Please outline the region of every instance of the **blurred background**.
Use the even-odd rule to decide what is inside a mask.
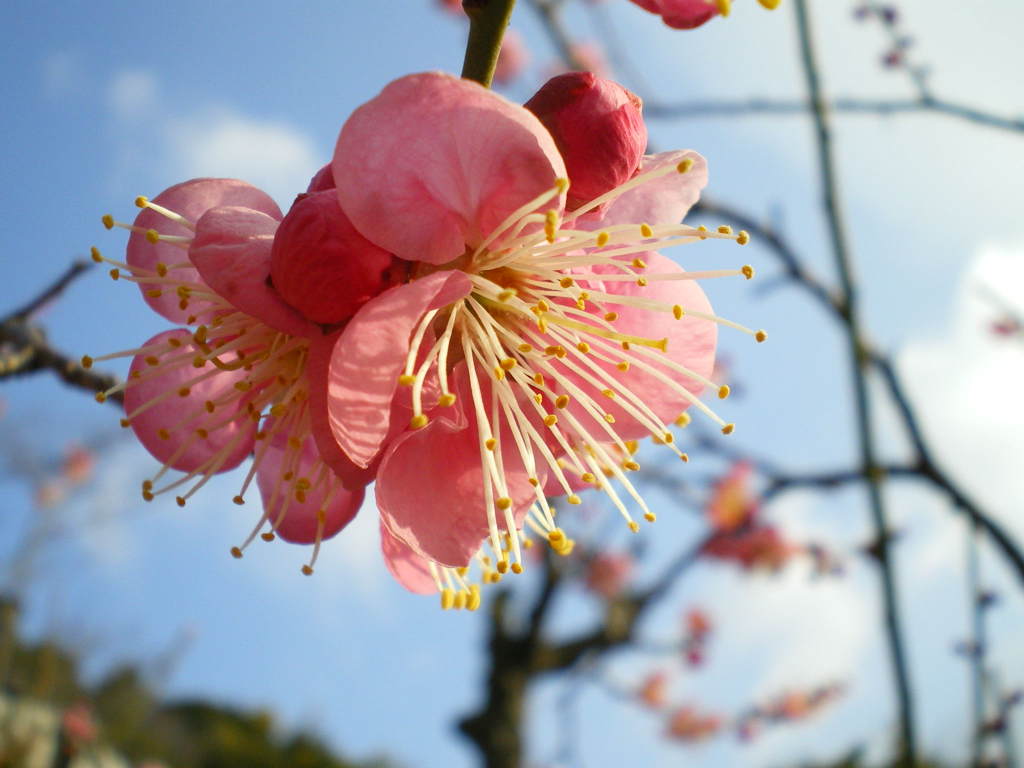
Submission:
[[[458,8],[435,0],[264,3],[7,2],[0,37],[4,233],[0,402],[0,747],[0,765],[267,766],[469,766],[481,764],[481,738],[467,739],[456,723],[487,731],[495,674],[523,674],[525,695],[514,723],[523,764],[541,766],[646,766],[945,765],[1015,765],[1024,738],[1014,707],[1024,682],[1024,325],[1024,108],[1020,2],[806,0],[807,36],[802,37],[793,0],[768,13],[752,0],[734,0],[732,14],[692,31],[675,30],[628,0],[519,1],[498,89],[518,103],[567,66],[586,66],[615,78],[644,98],[652,149],[696,148],[708,159],[711,184],[693,223],[746,225],[754,238],[743,255],[759,272],[755,281],[715,281],[705,287],[719,314],[771,334],[763,346],[738,333],[721,334],[720,372],[735,394],[718,409],[738,430],[727,438],[697,418],[681,436],[691,464],[661,463],[652,445],[642,486],[660,521],[633,537],[597,497],[565,524],[580,545],[569,561],[544,561],[487,592],[480,612],[446,612],[395,584],[381,562],[373,502],[324,550],[312,579],[299,573],[307,553],[279,542],[253,547],[241,562],[229,557],[259,513],[230,503],[242,475],[219,476],[183,510],[166,500],[145,504],[137,491],[154,462],[118,425],[119,412],[46,370],[14,376],[26,332],[72,359],[130,348],[166,327],[130,287],[91,268],[43,305],[18,314],[95,245],[116,258],[126,237],[103,229],[100,215],[134,216],[133,200],[194,176],[237,176],[267,190],[284,209],[331,155],[338,130],[351,111],[403,73],[461,69],[467,25]],[[857,291],[857,324],[849,322],[823,192],[828,185],[808,87],[807,35],[833,153],[833,182]],[[670,254],[693,270],[735,264],[736,250],[714,241]],[[580,651],[565,665],[512,659],[533,627],[543,648]],[[863,349],[869,432],[858,428],[850,333]],[[893,636],[903,650],[904,694],[894,684]],[[865,462],[865,433],[876,455]]]

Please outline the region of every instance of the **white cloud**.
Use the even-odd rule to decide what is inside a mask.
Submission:
[[[250,117],[226,110],[209,110],[171,122],[167,134],[170,164],[182,178],[198,176],[225,176],[243,179],[266,191],[285,208],[297,193],[305,190],[310,178],[323,163],[318,158],[312,141],[297,129],[285,123]]]
[[[115,116],[122,120],[133,120],[142,117],[153,110],[157,103],[158,86],[155,76],[151,73],[139,70],[126,70],[116,74],[109,84],[107,92],[108,103]]]

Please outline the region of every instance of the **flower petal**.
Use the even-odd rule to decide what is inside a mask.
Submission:
[[[259,211],[279,220],[281,213],[276,203],[261,190],[243,181],[232,179],[198,178],[172,186],[153,198],[153,202],[172,210],[194,223],[210,208],[227,205],[239,205]],[[169,266],[188,261],[180,247],[164,242],[150,243],[143,232],[132,232],[127,243],[127,263],[134,268],[153,271],[159,263]],[[158,313],[175,323],[185,323],[192,311],[180,309],[178,296],[172,292],[153,297],[148,292],[161,286],[156,284],[139,283],[145,301]],[[154,229],[161,234],[179,236],[192,236],[191,230],[148,208],[140,212],[133,223],[144,230]],[[190,267],[182,267],[174,270],[173,275],[178,281],[202,283],[198,273]]]
[[[340,132],[332,165],[341,204],[358,231],[377,245],[404,259],[441,265],[463,254],[467,245],[476,246],[514,211],[555,186],[556,179],[566,177],[564,164],[549,133],[532,113],[473,82],[438,72],[406,76],[389,84],[380,95],[355,111]],[[547,207],[560,208],[561,200]]]
[[[464,273],[453,270],[435,273],[409,284],[395,287],[368,302],[351,320],[334,345],[327,375],[327,412],[329,425],[336,441],[357,466],[367,467],[380,450],[390,427],[392,403],[409,349],[410,337],[419,321],[427,311],[447,305],[469,294],[472,284]]]
[[[644,156],[637,174],[648,172],[669,164],[677,165],[687,157],[694,163],[686,173],[671,173],[623,193],[610,204],[603,214],[588,214],[580,218],[577,224],[580,228],[592,230],[616,224],[629,224],[646,223],[651,225],[668,224],[679,224],[699,198],[701,190],[706,186],[708,177],[706,160],[698,153],[691,150],[682,150]]]
[[[177,342],[176,346],[156,354],[144,353],[133,358],[124,400],[125,412],[139,441],[155,458],[176,470],[191,472],[208,465],[210,474],[235,468],[252,450],[256,426],[245,412],[243,400],[230,397],[239,394],[232,388],[247,375],[246,370],[222,371],[202,380],[196,380],[211,368],[195,369],[190,361],[199,352],[187,331],[176,329],[153,336],[144,346],[151,348]],[[207,401],[229,401],[210,414],[205,407]],[[149,361],[159,360],[156,367]]]
[[[428,560],[417,554],[400,539],[390,532],[382,520],[380,526],[381,545],[385,563],[388,569],[397,581],[409,591],[420,594],[430,594],[436,592],[437,588],[429,569]]]
[[[264,213],[243,207],[228,206],[209,209],[197,222],[195,236],[189,250],[189,257],[202,278],[211,289],[237,309],[259,320],[274,329],[295,336],[311,336],[320,334],[319,329],[286,304],[268,283],[271,264],[271,251],[278,220]]]
[[[264,515],[279,536],[286,541],[299,544],[310,544],[333,537],[353,519],[361,506],[364,496],[364,489],[348,490],[342,487],[328,467],[321,461],[312,436],[305,436],[299,450],[289,447],[289,433],[278,431],[262,454],[257,472],[257,482],[263,502]],[[296,485],[304,479],[312,486],[305,491]],[[273,432],[273,422],[264,426],[266,431]],[[323,518],[322,528],[319,518],[322,512]]]

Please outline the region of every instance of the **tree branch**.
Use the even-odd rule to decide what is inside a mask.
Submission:
[[[470,21],[469,32],[461,77],[479,82],[486,87],[490,87],[500,51],[504,34],[507,27],[515,4],[515,0],[463,0],[463,8]]]

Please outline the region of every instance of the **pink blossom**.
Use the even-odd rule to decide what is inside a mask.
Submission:
[[[676,29],[693,29],[702,25],[717,15],[728,16],[731,10],[732,0],[631,0],[637,5],[662,17],[665,24]],[[766,9],[772,10],[780,4],[781,0],[757,0]]]
[[[631,573],[633,564],[632,557],[625,553],[599,553],[588,563],[585,579],[585,584],[590,591],[606,599],[612,599],[621,593]]]
[[[722,728],[722,720],[719,716],[702,713],[691,706],[685,705],[676,709],[670,714],[667,724],[666,735],[673,739],[685,742],[698,742],[706,740],[714,736]]]
[[[126,263],[106,258],[94,248],[93,259],[110,264],[112,277],[137,283],[150,306],[170,320],[190,327],[163,331],[138,348],[97,358],[132,357],[128,382],[96,396],[100,400],[123,388],[126,417],[121,421],[164,466],[142,486],[145,500],[174,491],[181,506],[214,475],[238,466],[251,455],[254,460],[234,500],[241,505],[255,477],[264,500],[264,513],[245,543],[231,550],[237,558],[266,524],[265,540],[281,538],[314,545],[313,559],[303,570],[310,572],[321,542],[335,533],[355,515],[372,474],[352,464],[338,449],[327,457],[317,452],[312,436],[311,391],[318,388],[308,375],[307,365],[314,344],[324,332],[285,301],[270,283],[272,246],[281,215],[275,203],[261,191],[245,183],[227,179],[196,179],[170,188],[152,200],[138,198],[141,211],[132,225],[120,224],[107,215],[104,224],[130,229]],[[343,297],[354,305],[351,314],[365,296],[353,293]],[[170,469],[184,474],[173,479],[168,476]],[[82,363],[89,367],[95,360],[86,356]]]
[[[528,65],[530,60],[530,54],[523,36],[516,29],[508,29],[505,33],[493,77],[494,82],[500,85],[506,85],[514,81],[521,75]]]
[[[462,0],[436,0],[442,9],[453,14],[464,15],[464,12],[462,4]]]
[[[667,699],[667,692],[669,680],[668,675],[663,671],[659,670],[651,673],[645,678],[637,692],[637,698],[646,706],[652,709],[659,709],[665,706]]]
[[[532,531],[564,554],[572,542],[554,522],[545,486],[579,504],[576,480],[604,491],[636,531],[626,499],[650,521],[655,518],[626,475],[639,468],[626,441],[650,435],[682,459],[669,424],[694,403],[728,433],[733,429],[697,398],[710,381],[718,321],[695,280],[701,277],[753,274],[749,268],[690,274],[651,249],[664,245],[719,237],[746,242],[746,235],[679,225],[707,179],[703,158],[688,150],[643,159],[633,177],[568,213],[565,207],[566,165],[553,138],[533,114],[470,81],[433,73],[401,77],[353,114],[341,130],[332,164],[339,204],[354,228],[373,245],[410,263],[409,282],[388,289],[362,306],[333,341],[327,366],[326,409],[312,408],[313,430],[322,454],[340,448],[357,467],[376,468],[376,496],[382,519],[382,542],[393,574],[416,592],[435,586],[447,607],[471,602],[466,567],[477,564],[487,582],[522,569],[522,550]]]
[[[745,569],[775,571],[781,569],[800,548],[786,541],[776,528],[759,523],[732,533],[720,534],[709,540],[703,548],[703,553],[707,556],[717,559],[735,562]]]
[[[569,177],[568,208],[573,209],[625,183],[636,173],[647,145],[647,131],[642,116],[642,103],[639,98],[613,81],[598,77],[591,72],[574,72],[551,78],[524,106],[536,115],[551,134],[564,160]]]
[[[733,465],[727,475],[714,484],[711,497],[706,510],[708,521],[714,531],[726,533],[731,532],[750,524],[759,512],[760,504],[759,499],[750,492],[749,483],[753,468],[749,462],[739,461]]]

